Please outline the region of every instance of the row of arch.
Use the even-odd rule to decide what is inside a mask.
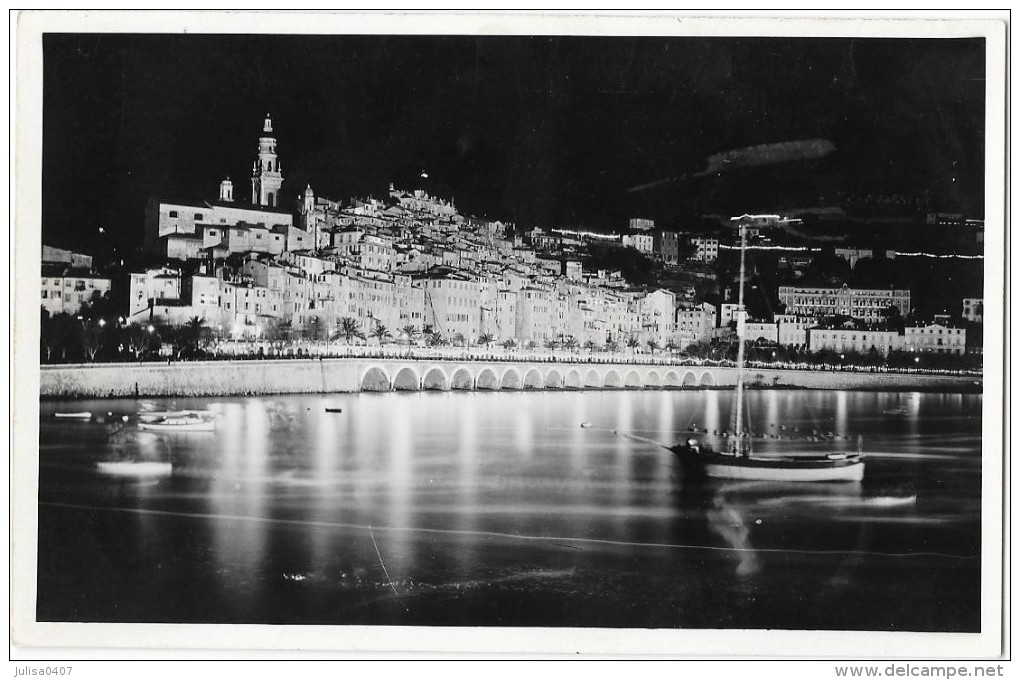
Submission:
[[[716,386],[716,380],[711,371],[676,371],[640,370],[619,371],[615,369],[600,371],[593,369],[565,369],[551,368],[544,371],[537,367],[522,368],[512,367],[486,367],[473,371],[466,367],[458,367],[450,373],[441,366],[432,366],[420,373],[414,366],[402,366],[392,376],[383,366],[370,366],[360,376],[360,387],[362,391],[478,390],[565,389],[599,389],[694,388]]]

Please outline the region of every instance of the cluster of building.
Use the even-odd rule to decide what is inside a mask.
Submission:
[[[365,198],[344,202],[316,196],[310,186],[304,190],[293,213],[279,207],[282,176],[271,119],[266,117],[253,170],[251,205],[236,204],[230,179],[221,182],[218,201],[150,201],[145,218],[146,247],[166,260],[192,263],[135,272],[130,279],[128,320],[179,324],[197,316],[230,337],[268,337],[281,331],[321,338],[335,333],[342,318],[353,318],[368,337],[382,325],[396,341],[404,328],[430,329],[450,342],[538,344],[572,341],[581,345],[625,344],[630,338],[663,346],[693,341],[675,329],[676,295],[666,290],[631,289],[617,271],[587,271],[563,244],[566,239],[539,231],[516,237],[508,224],[461,215],[454,204],[419,191],[401,191],[391,185],[387,199]]]
[[[41,307],[51,315],[60,313],[77,314],[83,305],[91,302],[96,295],[102,297],[109,294],[112,283],[109,278],[100,276],[93,271],[93,264],[91,256],[49,246],[44,244],[42,249],[41,296]]]
[[[719,238],[656,229],[653,220],[633,219],[625,236],[540,228],[518,236],[511,224],[461,215],[454,204],[420,191],[403,191],[391,186],[387,197],[342,201],[319,197],[308,185],[290,211],[281,197],[283,176],[271,119],[266,115],[251,178],[251,204],[238,204],[229,178],[220,183],[218,200],[150,200],[145,213],[145,246],[168,264],[129,275],[127,322],[182,324],[196,316],[228,338],[301,337],[323,339],[337,333],[343,319],[353,319],[365,337],[409,342],[405,329],[428,330],[452,343],[542,345],[552,342],[601,347],[611,344],[685,348],[688,344],[732,336],[739,312],[736,304],[699,302],[663,289],[631,288],[618,271],[584,269],[580,256],[585,240],[610,239],[676,265],[683,249],[692,259],[709,264],[719,256]],[[745,320],[747,339],[805,348],[868,351],[873,347],[884,354],[893,349],[964,353],[964,329],[935,325],[907,329],[904,333],[879,329],[890,306],[905,316],[910,312],[910,291],[808,288],[789,285],[778,292],[787,312],[770,321]],[[59,249],[44,248],[42,303],[47,312],[75,312],[95,294],[109,292],[111,281],[91,273],[91,260]],[[851,317],[853,327],[823,328],[819,318]],[[980,314],[980,300],[965,301],[967,319]],[[848,260],[871,255],[857,250],[845,254]]]

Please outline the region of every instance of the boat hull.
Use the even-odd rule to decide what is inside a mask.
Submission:
[[[185,410],[181,411],[145,411],[139,412],[138,417],[142,422],[150,422],[163,420],[169,418],[206,417],[214,415],[214,411],[202,410]]]
[[[67,419],[90,419],[92,415],[91,412],[85,412],[63,413],[59,412],[54,414],[54,418]]]
[[[97,463],[97,468],[101,473],[114,476],[142,476],[146,477],[171,475],[172,471],[172,463],[166,462],[109,461]]]
[[[732,456],[715,453],[697,453],[674,449],[685,471],[693,475],[719,479],[728,479],[752,481],[817,482],[858,482],[864,480],[865,462],[859,456],[796,458],[769,458],[750,456]]]
[[[841,482],[854,482],[863,480],[865,466],[863,461],[857,461],[846,465],[813,467],[789,466],[765,467],[710,463],[706,464],[704,472],[707,477],[725,479],[764,481]]]
[[[144,422],[137,425],[140,430],[164,432],[212,432],[215,428],[215,424],[212,420],[196,423],[172,424],[155,422],[149,423]]]

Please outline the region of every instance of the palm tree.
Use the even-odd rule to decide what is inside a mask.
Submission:
[[[486,333],[484,333],[478,337],[478,344],[483,345],[488,349],[491,344],[495,339],[493,335]]]
[[[205,328],[205,321],[203,317],[195,316],[189,319],[184,325],[184,331],[180,349],[177,356],[181,356],[186,350],[191,349],[194,351],[198,351],[201,337]]]
[[[381,321],[376,320],[376,324],[370,333],[373,338],[376,338],[381,346],[384,340],[392,337],[391,333]]]
[[[655,353],[659,348],[658,343],[654,339],[646,341],[646,344],[649,348],[650,352]]]
[[[571,336],[563,343],[563,347],[571,352],[573,352],[578,348],[579,344],[578,340],[575,337]]]
[[[428,337],[428,344],[431,346],[440,346],[446,344],[446,340],[443,335],[441,331],[432,330]]]
[[[454,344],[463,347],[466,343],[466,339],[463,333],[458,332],[454,336],[453,340]]]
[[[551,351],[555,351],[559,345],[559,342],[555,339],[549,339],[544,342],[544,347]]]
[[[628,339],[626,343],[627,347],[631,349],[632,356],[634,354],[636,347],[640,346],[640,342],[637,337],[633,336]]]
[[[402,336],[406,337],[407,346],[408,348],[408,357],[410,354],[410,348],[418,334],[418,328],[412,324],[409,324],[402,327],[401,332]]]
[[[365,335],[361,330],[359,322],[355,319],[351,317],[343,317],[338,321],[337,330],[333,337],[335,338],[344,338],[345,342],[349,345],[354,338],[365,339]]]
[[[619,349],[619,344],[616,340],[611,340],[606,343],[605,348],[607,352],[612,353],[616,353]]]
[[[593,340],[589,340],[585,342],[584,347],[588,350],[589,354],[592,354],[596,348],[596,344]]]
[[[501,343],[504,349],[509,351],[515,349],[517,345],[517,341],[513,338],[509,338]]]

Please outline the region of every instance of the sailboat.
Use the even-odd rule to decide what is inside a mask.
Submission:
[[[860,453],[839,453],[800,455],[758,455],[753,450],[753,440],[743,427],[745,316],[744,297],[746,237],[747,224],[754,216],[745,215],[731,219],[737,223],[740,236],[740,281],[737,317],[737,335],[738,345],[734,432],[728,440],[728,450],[716,451],[706,442],[693,437],[669,449],[678,457],[686,475],[743,480],[824,482],[835,481],[854,482],[863,480],[865,464]]]

